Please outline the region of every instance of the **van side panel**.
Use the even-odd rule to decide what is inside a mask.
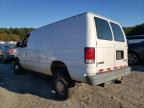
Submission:
[[[27,50],[29,54],[29,59],[27,56],[27,66],[31,67],[31,70],[35,69],[34,70],[34,71],[41,72],[46,74],[51,75],[50,68],[52,62],[56,60],[56,61],[60,61],[64,63],[67,66],[70,76],[75,80],[84,82],[85,80],[84,75],[86,72],[86,70],[84,60],[84,47],[86,46],[87,26],[87,19],[86,14],[81,14],[81,15],[66,19],[40,28],[32,32],[29,38]],[[34,61],[36,63],[33,63],[34,58],[39,58]]]

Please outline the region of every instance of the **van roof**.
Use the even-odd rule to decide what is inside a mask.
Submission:
[[[95,16],[109,21],[115,23],[119,25],[119,23],[109,18],[102,16],[98,14],[96,14],[92,12],[86,12],[79,14],[66,18],[63,19],[55,22],[51,23],[48,24],[38,28],[32,31],[32,32],[35,31],[40,28],[44,27],[48,25],[54,24],[64,20],[68,19],[79,16],[85,14],[90,14]]]

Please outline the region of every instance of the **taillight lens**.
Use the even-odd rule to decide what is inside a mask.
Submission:
[[[6,52],[9,54],[10,54],[10,55],[15,53],[15,50],[14,49],[10,49]]]
[[[85,63],[94,63],[95,61],[95,48],[90,47],[86,47],[84,51],[84,55]]]

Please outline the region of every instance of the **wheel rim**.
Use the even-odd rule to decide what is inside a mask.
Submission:
[[[136,55],[134,54],[129,54],[128,58],[129,56],[129,63],[132,64],[136,64],[138,61],[138,59]]]
[[[62,80],[58,79],[60,80],[57,80],[56,85],[56,89],[59,95],[64,95],[65,93],[65,86]]]

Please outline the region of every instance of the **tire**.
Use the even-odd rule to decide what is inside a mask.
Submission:
[[[139,62],[139,58],[137,54],[135,53],[130,52],[128,55],[128,60],[130,65],[137,65]]]
[[[60,71],[54,73],[53,77],[54,87],[56,94],[59,99],[66,100],[69,96],[69,83],[67,82],[69,82],[67,78],[64,76],[66,76],[62,70],[58,70]]]
[[[15,74],[18,75],[24,74],[24,71],[18,61],[17,59],[14,63],[13,68]]]

